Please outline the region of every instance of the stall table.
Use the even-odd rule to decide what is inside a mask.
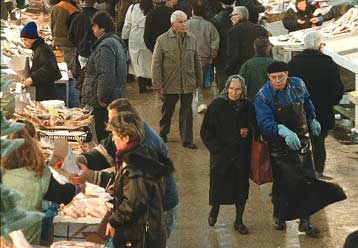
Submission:
[[[56,235],[56,232],[54,235],[54,237],[63,238],[67,238],[65,239],[70,240],[76,238],[82,238],[76,236],[90,227],[94,227],[99,225],[102,219],[101,218],[87,217],[74,218],[67,216],[59,215],[55,216],[55,217],[53,222],[55,226],[55,231],[56,231],[56,226],[61,225],[65,225],[66,227],[66,236]],[[71,230],[72,229],[75,231],[71,232]]]
[[[351,36],[339,39],[331,40],[326,42],[326,46],[323,50],[323,54],[324,53],[328,55],[340,66],[347,69],[355,74],[355,90],[358,91],[358,33],[349,35]],[[358,131],[358,105],[355,103],[355,115],[354,119],[355,127]]]

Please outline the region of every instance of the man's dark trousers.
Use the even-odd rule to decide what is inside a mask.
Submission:
[[[170,129],[171,121],[175,108],[177,102],[180,96],[179,128],[182,143],[192,143],[193,139],[193,116],[192,107],[193,93],[189,93],[185,94],[165,94],[162,109],[161,108],[162,117],[160,121],[160,135],[165,136],[169,133]]]

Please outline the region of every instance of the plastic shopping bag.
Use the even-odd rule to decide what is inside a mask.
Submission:
[[[196,113],[198,108],[199,93],[199,89],[198,89],[193,93],[192,106],[193,113]]]
[[[109,238],[105,244],[103,248],[115,248],[113,240],[110,238]]]

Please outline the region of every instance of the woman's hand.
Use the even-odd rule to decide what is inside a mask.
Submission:
[[[297,19],[297,23],[300,24],[304,24],[305,22],[305,20]]]
[[[246,138],[248,134],[248,128],[241,128],[240,130],[240,134],[242,138]]]
[[[109,224],[111,223],[107,223],[105,235],[107,236],[111,236],[109,237],[114,238],[115,233],[115,229]]]
[[[310,21],[312,24],[315,24],[319,22],[319,18],[317,17],[313,17],[315,18],[311,18]]]
[[[29,77],[23,81],[23,85],[27,86],[31,86],[33,83],[33,81],[31,77]]]

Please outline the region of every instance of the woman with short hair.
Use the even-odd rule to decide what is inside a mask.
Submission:
[[[171,163],[167,164],[163,163],[158,160],[158,153],[142,144],[144,137],[143,122],[134,113],[126,112],[111,119],[108,125],[108,129],[113,132],[113,141],[116,146],[116,167],[114,187],[114,206],[108,221],[106,233],[110,235],[113,239],[115,247],[125,247],[142,248],[145,242],[147,248],[166,248],[166,231],[163,216],[163,178],[173,171],[173,167]]]

